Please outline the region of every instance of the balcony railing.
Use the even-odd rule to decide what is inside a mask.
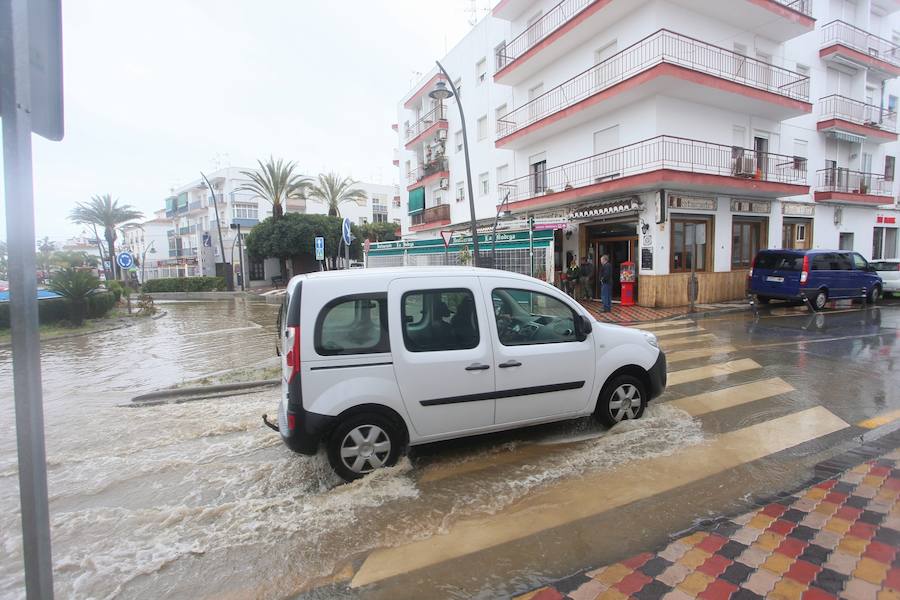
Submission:
[[[835,192],[853,194],[883,196],[888,197],[892,196],[893,180],[887,180],[883,174],[870,173],[854,171],[844,168],[835,167],[817,171],[817,178],[816,191],[823,192]]]
[[[526,52],[597,0],[563,0],[539,19],[528,27],[518,36],[497,51],[496,56],[495,68],[498,71],[520,57]]]
[[[411,185],[426,178],[427,177],[436,173],[448,171],[448,161],[444,157],[419,166],[414,170],[409,172],[407,178],[408,184]]]
[[[823,36],[823,47],[839,44],[843,45],[896,66],[900,67],[900,47],[890,41],[871,34],[864,30],[842,21],[836,20],[827,24],[822,28]]]
[[[511,202],[606,182],[621,178],[664,169],[702,174],[728,176],[743,179],[801,185],[806,185],[807,158],[780,155],[737,147],[668,136],[660,136],[547,169],[535,170],[530,174],[500,184],[501,198],[507,191]]]
[[[435,108],[428,112],[417,121],[406,129],[406,134],[405,139],[407,143],[425,131],[436,122],[441,121],[446,121],[447,117],[445,108],[443,104],[438,104]]]
[[[190,211],[196,210],[202,208],[202,201],[198,200],[199,201],[194,201],[189,204],[188,209]]]
[[[798,73],[663,29],[653,34],[503,116],[497,120],[497,137],[501,138],[632,77],[657,65],[665,63],[676,65],[800,101],[809,101],[809,78]]]
[[[450,217],[450,208],[449,204],[441,204],[425,209],[421,212],[411,215],[411,225],[413,226],[422,225],[435,222],[449,221]]]
[[[866,126],[873,127],[886,131],[896,133],[897,127],[897,114],[880,107],[849,98],[837,95],[831,95],[820,100],[821,119],[839,119]]]
[[[810,17],[812,16],[812,0],[774,0],[777,2],[791,9]]]

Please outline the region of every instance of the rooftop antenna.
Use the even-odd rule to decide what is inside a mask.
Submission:
[[[476,0],[467,0],[468,7],[464,11],[468,13],[468,22],[471,27],[473,27],[476,25],[478,18],[478,11],[477,4]]]

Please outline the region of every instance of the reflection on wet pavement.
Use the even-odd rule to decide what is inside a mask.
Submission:
[[[323,458],[293,455],[258,419],[277,405],[277,389],[230,398],[136,409],[117,407],[130,396],[222,370],[254,364],[273,356],[275,305],[248,302],[167,304],[168,317],[102,336],[60,340],[44,344],[44,375],[56,589],[60,597],[282,597],[299,593],[315,599],[339,596],[404,597],[411,588],[428,597],[505,596],[544,577],[561,576],[646,540],[728,506],[746,493],[762,493],[804,470],[812,459],[853,441],[850,424],[900,407],[896,371],[899,310],[887,308],[810,315],[783,310],[641,326],[663,336],[659,342],[672,354],[669,391],[641,419],[606,431],[587,419],[419,448],[397,466],[348,485],[340,485]],[[0,428],[0,597],[23,597],[11,390],[3,387]],[[10,356],[0,349],[0,377],[11,378]],[[612,532],[605,539],[583,535],[598,523]],[[704,502],[671,501],[683,495],[703,498]],[[486,561],[481,549],[493,547]]]

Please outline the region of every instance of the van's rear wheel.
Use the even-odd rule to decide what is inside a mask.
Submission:
[[[645,410],[648,396],[645,384],[637,377],[625,374],[618,376],[607,382],[600,394],[594,415],[599,422],[609,427],[613,426],[621,421],[640,418]]]
[[[394,465],[398,459],[402,444],[400,435],[392,420],[376,413],[361,413],[349,417],[341,423],[332,431],[327,443],[327,451],[330,464],[337,474],[346,481],[355,480],[379,468]]]
[[[828,299],[828,293],[824,290],[818,290],[812,299],[812,303],[814,310],[819,311],[823,310],[826,306]]]

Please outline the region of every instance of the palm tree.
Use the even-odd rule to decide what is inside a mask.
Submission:
[[[39,265],[45,273],[45,277],[49,277],[51,255],[56,251],[56,244],[49,239],[49,237],[45,237],[37,242],[37,247],[40,258],[40,263]]]
[[[249,191],[271,203],[273,219],[278,219],[283,215],[285,205],[288,200],[303,198],[306,191],[309,187],[311,180],[295,172],[296,164],[292,162],[286,162],[282,159],[275,160],[271,156],[265,164],[258,160],[259,168],[255,171],[241,171],[242,175],[248,177],[251,181],[238,187],[235,191]]]
[[[50,283],[50,289],[54,292],[67,299],[70,319],[73,325],[80,326],[83,322],[87,307],[88,297],[98,289],[100,281],[92,274],[84,271],[78,271],[72,268],[65,268],[56,273]]]
[[[366,199],[365,191],[354,187],[359,182],[348,177],[342,177],[335,173],[319,174],[317,182],[311,186],[309,197],[325,203],[328,207],[328,215],[340,217],[340,205],[347,202],[358,202]]]
[[[90,224],[103,229],[107,245],[107,258],[110,262],[112,274],[108,272],[107,276],[110,280],[116,277],[115,248],[115,242],[117,238],[116,231],[117,226],[126,222],[141,218],[143,214],[130,205],[119,205],[117,200],[113,201],[109,194],[92,197],[90,201],[85,203],[77,203],[76,208],[72,210],[69,219],[78,224]]]

